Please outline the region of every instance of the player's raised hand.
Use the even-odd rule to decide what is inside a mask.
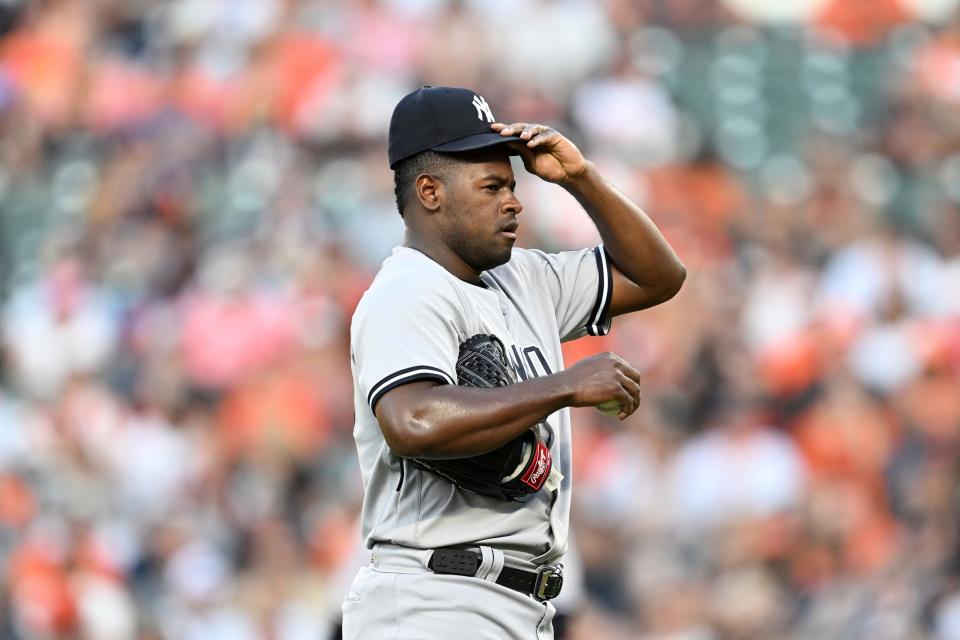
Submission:
[[[514,123],[510,124],[494,123],[490,127],[504,136],[519,136],[525,143],[513,141],[507,144],[519,151],[526,170],[546,181],[561,184],[571,181],[584,174],[587,169],[587,162],[580,150],[568,139],[557,131],[542,124]]]
[[[619,419],[624,419],[638,409],[641,399],[640,372],[614,353],[605,352],[582,360],[558,374],[570,388],[573,396],[572,405],[579,407],[600,405],[613,401],[620,402]]]

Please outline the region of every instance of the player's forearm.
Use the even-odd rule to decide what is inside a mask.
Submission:
[[[394,390],[377,405],[377,417],[388,444],[395,453],[401,456],[439,459],[467,457],[491,451],[505,444],[551,414],[572,404],[574,395],[561,373],[492,389],[414,383]]]
[[[617,268],[636,285],[645,291],[644,297],[649,302],[656,303],[670,298],[678,291],[684,280],[686,272],[683,264],[649,216],[620,190],[600,174],[592,163],[588,163],[587,170],[564,186],[580,203],[596,225],[607,251]]]

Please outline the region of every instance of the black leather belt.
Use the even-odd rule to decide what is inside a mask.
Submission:
[[[541,602],[555,598],[559,595],[563,584],[562,566],[543,565],[538,571],[528,571],[505,566],[501,570],[496,583],[527,595],[531,595]],[[433,551],[427,567],[439,574],[459,575],[475,577],[483,558],[474,551],[453,548],[439,548]]]

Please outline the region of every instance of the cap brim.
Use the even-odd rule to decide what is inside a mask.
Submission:
[[[486,132],[472,135],[436,146],[430,148],[431,150],[446,153],[451,153],[462,152],[486,148],[504,144],[511,141],[524,142],[517,136],[504,136],[495,132]],[[507,151],[509,155],[517,155],[519,152],[508,146]]]

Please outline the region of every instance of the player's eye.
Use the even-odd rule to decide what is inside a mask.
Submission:
[[[499,189],[499,185],[495,184],[488,184],[482,188],[492,193],[496,193]]]

